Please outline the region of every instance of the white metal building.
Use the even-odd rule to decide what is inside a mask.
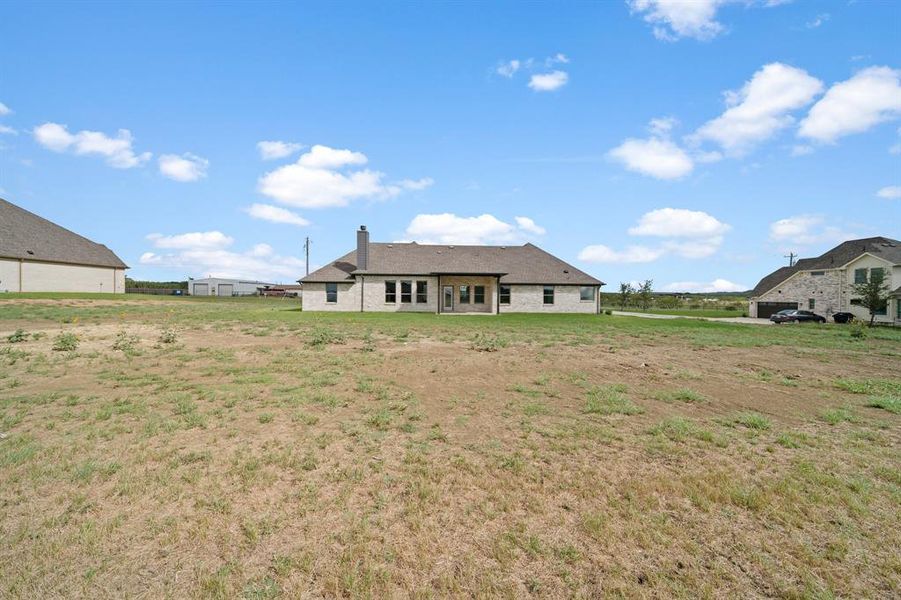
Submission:
[[[215,296],[224,297],[258,295],[262,289],[275,286],[275,284],[258,281],[218,278],[212,278],[195,279],[189,281],[189,293],[194,296]]]
[[[87,239],[7,201],[0,198],[0,292],[78,292],[125,293],[125,271],[128,267],[107,247]]]

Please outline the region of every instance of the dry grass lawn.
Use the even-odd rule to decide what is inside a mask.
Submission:
[[[290,301],[226,301],[9,297],[0,304],[0,594],[14,598],[231,597],[740,597],[827,598],[898,597],[901,571],[901,331],[879,330],[860,340],[839,326],[761,327],[693,321],[654,321],[606,316],[441,317],[433,315],[319,315],[300,312]]]

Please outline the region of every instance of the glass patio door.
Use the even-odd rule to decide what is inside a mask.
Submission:
[[[454,301],[454,286],[443,286],[443,311],[453,311]]]

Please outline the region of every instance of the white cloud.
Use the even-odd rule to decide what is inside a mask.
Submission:
[[[496,72],[502,76],[508,78],[512,78],[515,73],[521,68],[521,63],[518,59],[514,59],[509,61],[504,62],[497,67]]]
[[[638,225],[629,229],[628,234],[638,236],[680,237],[707,238],[724,234],[732,228],[705,212],[683,209],[663,208],[651,211],[643,215],[639,220]]]
[[[823,83],[800,69],[780,63],[770,63],[758,70],[740,90],[725,92],[726,102],[729,107],[722,115],[704,124],[690,139],[694,142],[710,140],[719,144],[730,154],[741,155],[756,144],[765,140],[794,123],[794,118],[788,113],[808,105],[823,89]]]
[[[77,155],[86,155],[95,154],[105,157],[107,164],[113,167],[125,169],[138,166],[150,159],[152,153],[146,152],[136,156],[132,147],[133,138],[129,130],[123,129],[118,130],[116,137],[112,138],[100,132],[86,130],[80,131],[74,134],[69,132],[66,125],[49,122],[33,128],[34,139],[41,145],[50,150],[57,152],[73,151]]]
[[[628,4],[632,13],[642,13],[645,21],[653,25],[653,34],[658,39],[666,41],[674,41],[685,36],[701,40],[710,40],[723,31],[723,27],[716,19],[716,12],[725,0],[630,0]]]
[[[537,235],[543,235],[546,233],[546,229],[536,224],[533,219],[529,218],[530,217],[516,216],[515,220],[519,228],[525,232]]]
[[[434,184],[434,179],[426,177],[416,180],[405,179],[400,181],[398,184],[403,189],[414,191],[420,191],[426,189]]]
[[[610,157],[622,163],[627,169],[660,179],[678,179],[690,173],[694,167],[692,159],[682,149],[672,142],[666,139],[655,138],[647,139],[637,139],[631,138],[626,140],[619,146],[608,153]]]
[[[8,126],[2,125],[0,125],[0,134],[18,135],[18,132],[13,128]]]
[[[627,230],[630,236],[645,236],[665,238],[657,248],[640,245],[629,246],[625,251],[617,251],[603,245],[588,246],[580,253],[579,258],[590,262],[631,263],[651,262],[667,255],[675,255],[683,258],[696,259],[712,256],[721,248],[725,235],[732,227],[704,212],[684,209],[662,208],[645,213],[639,220],[637,225]]]
[[[661,248],[651,248],[643,246],[630,246],[622,251],[616,251],[604,245],[591,245],[582,249],[578,255],[578,259],[586,262],[601,263],[627,264],[652,262],[660,258],[665,254],[665,250]]]
[[[544,63],[548,66],[551,66],[555,64],[567,64],[571,61],[564,53],[558,53],[553,56],[546,59]]]
[[[411,221],[405,232],[406,237],[419,243],[473,245],[498,244],[507,244],[519,242],[528,234],[543,235],[545,230],[528,217],[515,217],[516,225],[505,222],[489,214],[485,214],[475,217],[463,217],[450,213],[441,214],[419,214]]]
[[[541,92],[546,91],[554,91],[564,86],[568,81],[568,73],[556,69],[555,71],[543,74],[533,74],[530,79],[528,86],[535,91]]]
[[[676,282],[665,285],[663,290],[672,292],[703,293],[726,292],[739,292],[749,290],[748,286],[732,282],[723,278],[719,278],[707,283],[690,281],[680,282]]]
[[[878,191],[876,195],[881,198],[888,199],[896,199],[901,198],[901,186],[887,186],[882,188]]]
[[[291,281],[296,280],[303,273],[304,261],[298,258],[278,255],[270,245],[262,243],[257,244],[245,252],[237,252],[226,249],[234,240],[218,231],[193,233],[165,236],[158,234],[152,234],[148,237],[156,247],[177,250],[169,253],[144,252],[139,261],[142,265],[181,270],[182,275],[225,277],[260,280]]]
[[[836,226],[827,225],[825,219],[818,215],[798,215],[773,222],[770,226],[770,239],[775,242],[780,243],[784,248],[789,249],[785,244],[790,244],[802,246],[825,243],[837,243],[860,237],[854,233],[847,232]]]
[[[830,19],[832,16],[828,13],[823,13],[818,15],[812,20],[806,23],[806,27],[810,29],[818,28]]]
[[[865,131],[879,123],[901,117],[901,71],[882,66],[877,66],[862,70],[849,79],[833,85],[822,98],[812,108],[800,125],[799,135],[823,143],[830,143],[844,136]]]
[[[173,249],[201,248],[205,249],[224,248],[230,246],[235,240],[219,231],[210,231],[208,232],[196,232],[167,236],[157,233],[153,233],[146,236],[146,239],[151,240],[156,248]]]
[[[275,223],[290,224],[300,226],[306,226],[311,223],[299,215],[287,209],[271,205],[255,203],[245,210],[253,218],[268,221]]]
[[[321,145],[314,145],[310,150],[299,158],[298,163],[304,167],[322,169],[335,169],[350,165],[360,165],[368,163],[368,159],[364,154],[344,149],[336,149]]]
[[[168,154],[159,156],[159,169],[161,174],[171,179],[182,182],[191,182],[206,177],[209,161],[201,157],[188,153],[181,155]]]
[[[5,116],[11,114],[12,114],[13,111],[6,105],[4,103],[0,102],[0,116]]]
[[[287,157],[304,148],[302,144],[290,142],[278,141],[261,141],[256,144],[262,160],[269,160]]]
[[[359,199],[382,199],[394,197],[403,191],[424,189],[434,182],[429,178],[414,180],[404,180],[397,184],[383,183],[384,173],[367,169],[349,170],[350,166],[363,165],[369,161],[364,154],[315,144],[309,151],[300,156],[296,163],[280,167],[262,176],[258,182],[258,190],[263,194],[288,205],[306,208],[322,208],[346,206],[349,202]]]
[[[799,144],[792,147],[791,154],[793,156],[802,156],[811,154],[814,150],[813,146],[807,145],[803,145]]]
[[[667,136],[676,125],[678,125],[679,121],[673,117],[662,117],[660,118],[654,118],[649,122],[648,129],[654,136]]]

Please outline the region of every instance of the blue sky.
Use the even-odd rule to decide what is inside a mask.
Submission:
[[[312,265],[325,264],[353,247],[355,227],[367,224],[375,241],[411,240],[453,243],[535,243],[609,283],[653,279],[658,290],[729,290],[750,288],[765,274],[785,263],[784,254],[816,255],[847,238],[880,235],[901,238],[901,5],[891,2],[788,2],[699,0],[691,3],[640,1],[594,3],[356,3],[288,4],[116,3],[3,3],[0,10],[0,196],[111,247],[131,266],[131,277],[161,279],[220,274],[287,282],[303,275],[302,239],[312,237]]]

